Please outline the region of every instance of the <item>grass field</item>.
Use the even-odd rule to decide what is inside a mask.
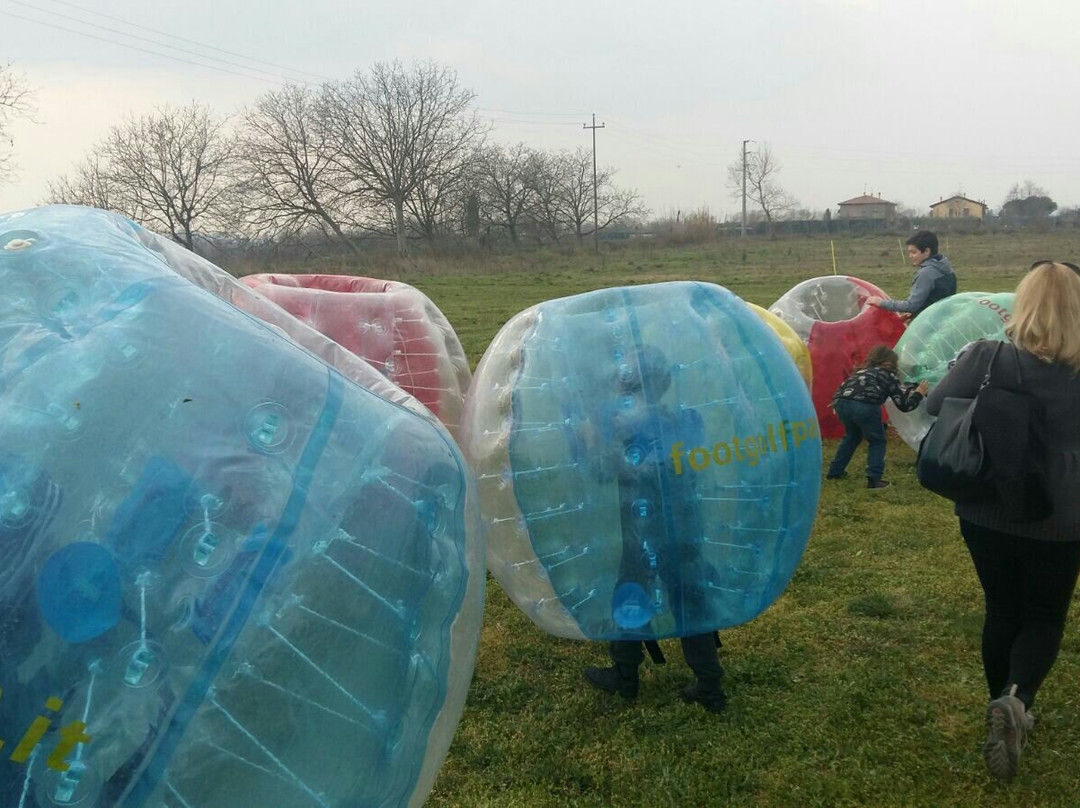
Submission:
[[[723,632],[729,709],[719,717],[682,703],[676,693],[691,678],[674,640],[663,643],[671,663],[661,668],[645,663],[640,699],[634,704],[590,690],[581,679],[582,667],[605,662],[602,645],[553,639],[533,626],[491,580],[476,672],[461,724],[428,804],[434,806],[841,806],[1080,805],[1080,611],[1075,608],[1058,663],[1039,696],[1038,725],[1014,783],[993,782],[982,764],[984,686],[978,649],[982,612],[981,593],[948,503],[921,490],[913,474],[914,453],[891,437],[887,462],[893,489],[876,495],[859,488],[860,476],[824,487],[816,526],[800,568],[780,600],[752,623]],[[601,287],[694,278],[722,284],[749,301],[767,306],[799,280],[833,272],[828,239],[717,244],[695,249],[633,248],[605,254],[531,254],[435,264],[423,261],[395,266],[395,273],[426,291],[455,325],[473,364],[508,317],[537,302]],[[1080,255],[1080,234],[952,236],[947,247],[964,291],[1010,291],[1034,258],[1074,260]],[[876,283],[893,296],[905,296],[911,277],[896,237],[866,237],[835,242],[838,270]],[[865,457],[861,449],[851,467],[857,472]]]

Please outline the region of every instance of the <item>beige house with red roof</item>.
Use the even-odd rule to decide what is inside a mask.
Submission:
[[[895,218],[896,204],[885,200],[878,196],[862,195],[838,203],[839,211],[836,218],[843,219],[865,219],[890,220]]]
[[[986,213],[987,207],[985,203],[969,199],[961,195],[955,195],[949,198],[930,205],[931,216],[935,218],[961,218],[968,217],[982,220]]]

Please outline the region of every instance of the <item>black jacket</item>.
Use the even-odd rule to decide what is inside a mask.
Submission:
[[[1047,442],[1044,407],[1038,398],[1024,393],[1018,355],[1015,350],[1008,349],[1004,352],[1012,356],[995,362],[990,383],[978,393],[978,406],[974,409],[973,425],[981,437],[989,464],[993,491],[1005,512],[1015,521],[1032,521],[1044,519],[1052,514],[1054,508],[1048,496],[1045,463]]]
[[[965,519],[987,528],[1029,538],[1080,541],[1080,416],[1080,376],[1061,363],[1046,363],[1029,353],[1005,344],[999,352],[991,371],[992,387],[1004,392],[994,392],[986,402],[986,412],[980,414],[980,430],[995,469],[997,496],[985,502],[956,504],[956,513]],[[927,411],[936,416],[945,397],[974,398],[986,374],[995,343],[981,340],[972,346],[927,397]],[[1053,514],[1037,521],[1017,522],[1017,479],[1028,485],[1028,471],[1042,472]],[[1034,399],[1030,409],[1017,416],[1014,409],[1021,400],[1007,394],[1019,392]],[[1017,418],[1035,418],[1037,422],[1020,436]],[[1018,365],[1022,383],[1015,382]],[[1012,484],[1014,491],[1000,494]]]
[[[857,370],[840,385],[830,402],[830,408],[841,400],[846,400],[881,405],[885,402],[890,397],[902,412],[909,412],[915,409],[923,398],[922,394],[915,391],[913,384],[902,384],[896,374],[881,367],[871,367]]]

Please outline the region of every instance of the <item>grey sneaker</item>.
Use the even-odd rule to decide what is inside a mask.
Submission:
[[[1024,717],[1024,727],[1026,733],[1030,733],[1034,728],[1036,723],[1036,717],[1030,711],[1026,711]]]
[[[1026,743],[1027,732],[1035,721],[1027,712],[1023,702],[1009,693],[989,702],[986,711],[986,721],[988,729],[988,735],[983,748],[984,759],[990,773],[1000,779],[1010,779],[1016,775],[1021,752]],[[1015,692],[1014,685],[1011,692]]]

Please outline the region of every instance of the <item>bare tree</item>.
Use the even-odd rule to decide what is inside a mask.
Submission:
[[[534,153],[534,163],[531,177],[533,185],[532,192],[532,203],[529,210],[529,222],[535,230],[538,242],[549,240],[553,243],[559,243],[563,233],[562,226],[561,205],[563,181],[562,172],[567,163],[564,153],[538,151]]]
[[[593,185],[591,152],[583,147],[573,152],[563,152],[559,173],[560,187],[559,207],[563,222],[577,238],[578,244],[582,243],[584,237],[594,232],[591,222],[593,218]],[[608,179],[606,169],[597,172],[596,188]]]
[[[0,64],[0,181],[6,178],[14,168],[11,152],[14,143],[7,132],[11,122],[19,118],[29,117],[33,111],[33,102],[32,93],[24,76],[15,72],[11,64]]]
[[[1005,200],[1001,204],[1000,215],[1005,216],[1048,216],[1057,210],[1057,203],[1052,199],[1046,189],[1029,179],[1025,179],[1022,183],[1014,183],[1005,196]]]
[[[1003,204],[1032,197],[1048,197],[1049,195],[1045,189],[1029,178],[1022,183],[1015,183],[1009,190]]]
[[[548,169],[556,172],[558,189],[557,210],[561,225],[575,236],[579,243],[594,232],[593,166],[591,150],[584,148],[571,152],[563,152],[555,159],[547,162]],[[601,231],[626,218],[647,215],[648,211],[641,203],[640,198],[635,191],[617,188],[612,182],[614,171],[609,168],[601,168],[596,173],[597,229]]]
[[[478,184],[477,174],[482,158],[482,148],[471,153],[462,155],[460,159],[448,163],[443,170],[431,173],[417,185],[416,189],[406,200],[406,209],[409,215],[408,227],[424,239],[430,241],[452,233],[464,231],[468,198]]]
[[[1036,217],[1047,216],[1057,210],[1058,206],[1043,187],[1029,179],[1021,183],[1015,183],[1009,190],[1000,210],[1000,215],[1007,217],[1017,216],[1022,217]]]
[[[784,213],[798,204],[777,182],[776,177],[781,167],[779,162],[772,153],[770,146],[765,142],[746,155],[746,198],[759,207],[766,221],[769,237],[774,237],[774,221],[783,217]],[[743,192],[743,157],[740,149],[739,157],[728,167],[728,182],[732,198],[740,199]]]
[[[366,200],[354,190],[340,187],[335,181],[334,141],[328,129],[324,95],[305,87],[289,85],[261,96],[252,108],[243,114],[236,149],[236,195],[238,219],[257,235],[294,236],[310,228],[316,228],[354,252],[358,251],[353,234],[362,227]]]
[[[56,180],[48,183],[49,192],[46,200],[47,204],[81,205],[114,211],[136,220],[141,220],[140,211],[128,208],[129,198],[113,180],[109,174],[107,165],[100,147],[89,153],[83,162],[77,166],[72,175],[62,175]]]
[[[368,75],[357,73],[351,79],[327,86],[328,120],[336,139],[335,158],[342,187],[356,193],[368,193],[392,206],[398,251],[407,254],[405,212],[407,203],[420,186],[453,172],[462,161],[470,159],[486,130],[467,107],[474,97],[473,92],[459,88],[455,72],[430,62],[417,64],[408,69],[396,62],[390,64],[376,63]]]
[[[91,176],[99,185],[80,186],[77,180],[66,188],[56,187],[57,191],[69,190],[73,187],[108,202],[109,207],[132,216],[142,224],[166,232],[176,241],[189,249],[194,247],[196,234],[221,225],[226,216],[230,190],[229,173],[233,156],[233,141],[224,131],[224,121],[215,117],[207,107],[195,103],[181,108],[162,107],[143,117],[129,118],[111,130],[75,176]]]
[[[520,223],[532,206],[537,195],[536,175],[539,165],[538,155],[524,143],[519,143],[511,147],[493,146],[486,151],[478,172],[482,214],[490,226],[505,229],[512,243],[518,244]]]

